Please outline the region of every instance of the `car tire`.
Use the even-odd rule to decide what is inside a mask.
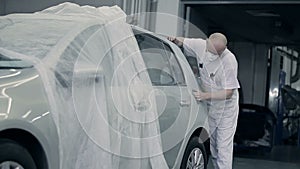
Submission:
[[[199,142],[199,137],[193,137],[189,142],[184,153],[183,159],[181,163],[181,169],[207,169],[207,154],[205,148],[203,144]]]
[[[35,162],[28,150],[16,142],[12,140],[8,139],[0,139],[0,169],[3,167],[4,168],[18,168],[18,167],[22,169],[37,169]]]

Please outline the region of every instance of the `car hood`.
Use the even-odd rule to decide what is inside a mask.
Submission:
[[[0,69],[0,89],[5,88],[3,87],[14,86],[19,85],[27,82],[39,76],[37,72],[36,72],[34,68],[15,69],[12,68],[8,69]]]

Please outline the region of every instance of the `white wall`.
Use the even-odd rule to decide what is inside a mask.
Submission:
[[[173,36],[177,35],[178,31],[177,24],[178,26],[178,24],[179,4],[180,0],[158,0],[157,12],[158,12],[156,19],[156,25],[155,32],[161,34],[172,36]]]
[[[129,17],[127,18],[127,22],[134,25],[138,26],[147,30],[154,31],[155,31],[156,17],[157,1],[153,0],[123,0],[122,5],[123,9]]]
[[[299,80],[292,84],[291,87],[295,88],[296,90],[300,91],[300,78]],[[294,64],[293,69],[294,69],[293,73],[297,72],[296,71],[296,62],[294,62]]]
[[[283,71],[287,72],[286,73],[286,80],[285,78],[286,84],[291,85],[291,87],[295,88],[296,90],[300,90],[300,79],[294,83],[290,84],[290,80],[291,76],[293,76],[296,72],[297,62],[295,61],[293,61],[293,66],[291,66],[291,59],[287,58],[289,57],[284,57],[283,64]],[[291,70],[292,68],[292,72]]]
[[[291,87],[296,89],[296,90],[300,91],[300,78],[299,80],[291,84]],[[293,68],[292,73],[293,74],[289,76],[295,75],[297,66],[297,61],[295,61],[294,60],[293,65],[292,69]],[[299,53],[298,56],[299,57],[300,57]]]

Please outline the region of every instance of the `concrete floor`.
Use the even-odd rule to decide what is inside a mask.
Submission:
[[[233,169],[300,169],[300,147],[292,146],[277,146],[273,148],[271,152],[267,153],[257,152],[248,152],[236,153],[234,156],[233,165]],[[208,169],[213,169],[211,162],[209,160]]]
[[[234,160],[233,165],[233,169],[300,169],[300,164],[298,163],[292,163],[276,161],[263,160],[257,159],[253,159],[237,157]],[[208,169],[213,169],[211,162],[209,162]]]

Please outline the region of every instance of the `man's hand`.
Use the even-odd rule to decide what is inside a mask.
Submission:
[[[177,46],[182,47],[183,45],[184,38],[182,37],[167,37],[168,40],[176,44]]]
[[[210,99],[209,94],[210,93],[207,93],[200,91],[193,90],[193,94],[196,100],[198,101]]]
[[[168,40],[172,42],[174,42],[176,39],[176,37],[167,37]]]
[[[225,90],[215,91],[217,92],[208,93],[196,90],[193,90],[193,94],[196,99],[196,100],[200,101],[201,100],[210,100],[208,99],[217,100],[223,100],[230,99],[232,97],[233,93],[233,89],[223,89]]]

